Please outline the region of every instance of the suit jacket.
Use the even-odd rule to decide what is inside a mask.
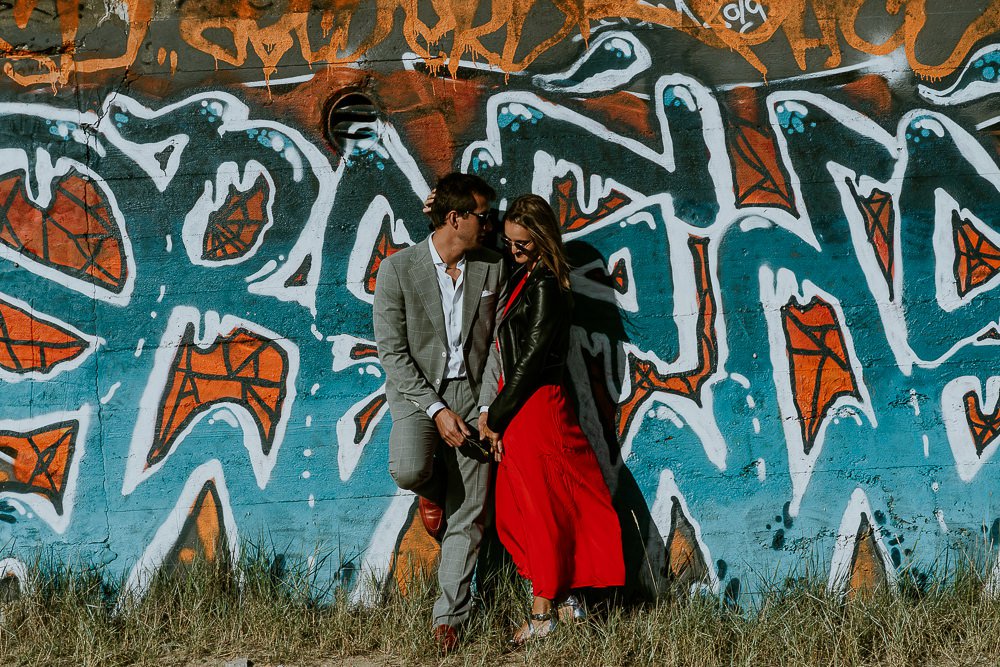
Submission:
[[[379,358],[386,375],[386,392],[391,416],[396,420],[427,409],[439,400],[446,369],[447,340],[439,286],[427,239],[383,259],[377,276],[373,313],[375,335]],[[506,299],[506,275],[501,255],[484,247],[466,252],[462,310],[462,340],[466,372],[474,396],[480,396],[495,325]]]

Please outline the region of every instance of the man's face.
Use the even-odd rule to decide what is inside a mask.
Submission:
[[[473,196],[477,205],[475,211],[461,212],[456,212],[456,235],[463,243],[464,249],[469,250],[479,247],[492,228],[489,218],[490,207],[488,200],[474,192]]]

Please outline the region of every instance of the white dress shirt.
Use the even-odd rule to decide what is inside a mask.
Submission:
[[[462,310],[464,290],[464,278],[466,263],[464,256],[455,264],[460,274],[455,282],[447,273],[447,263],[441,258],[432,241],[433,233],[428,239],[431,257],[434,264],[440,293],[447,341],[445,379],[453,379],[465,377],[466,373],[462,341],[462,327],[463,323]],[[442,402],[436,402],[428,408],[427,413],[432,418],[440,410],[447,406]]]

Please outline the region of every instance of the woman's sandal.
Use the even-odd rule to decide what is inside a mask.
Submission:
[[[556,610],[554,609],[546,613],[530,614],[528,622],[520,627],[509,642],[515,646],[521,646],[531,639],[540,639],[546,637],[556,629],[558,622],[558,616]],[[536,625],[535,622],[542,622],[542,625]]]
[[[579,623],[586,620],[587,614],[586,607],[582,599],[572,594],[557,606],[558,614],[558,620],[561,622],[574,622]]]

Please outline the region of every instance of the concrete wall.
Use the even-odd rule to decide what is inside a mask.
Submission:
[[[430,0],[215,2],[203,0],[15,0],[0,7],[0,525],[13,577],[45,547],[65,560],[105,563],[140,592],[153,571],[256,544],[315,568],[318,582],[342,582],[358,599],[372,595],[365,570],[407,576],[400,564],[433,560],[436,548],[387,474],[388,417],[370,323],[374,279],[380,259],[428,234],[420,203],[437,177],[455,168],[479,173],[508,200],[530,190],[549,197],[560,217],[574,262],[577,305],[570,362],[581,418],[606,471],[621,516],[632,585],[707,588],[743,605],[762,583],[810,571],[849,591],[926,574],[951,546],[992,545],[1000,536],[1000,508],[996,507],[1000,325],[993,290],[1000,282],[1000,185],[993,119],[1000,78],[1000,2],[671,0],[656,8],[634,1]]]

